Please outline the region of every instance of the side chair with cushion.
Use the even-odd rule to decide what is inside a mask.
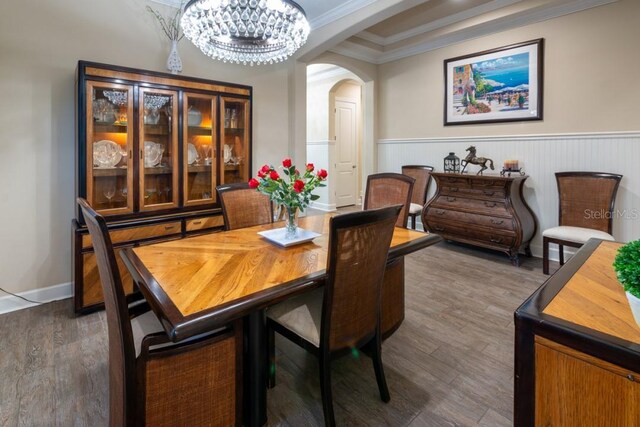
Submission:
[[[399,204],[404,205],[397,219],[396,226],[406,228],[409,214],[412,193],[415,179],[406,175],[394,173],[381,173],[368,176],[365,194],[364,210],[375,209]],[[382,289],[382,307],[381,328],[383,340],[391,336],[400,326],[404,319],[405,314],[404,257],[398,257],[388,264],[384,274]]]
[[[273,222],[273,211],[272,204],[269,197],[259,192],[255,189],[249,187],[248,183],[236,183],[218,186],[216,189],[222,208],[225,225],[225,230],[230,230],[254,226]]]
[[[416,180],[412,177],[396,173],[380,173],[378,174],[368,175],[363,210],[376,209],[401,204],[403,206],[398,218],[397,226],[406,228],[407,226],[413,188]]]
[[[559,264],[564,265],[564,246],[580,247],[591,238],[595,238],[613,241],[612,230],[613,211],[617,192],[622,175],[596,172],[561,172],[555,174],[558,188],[559,202],[559,226],[543,230],[543,274],[549,274],[549,243],[556,243],[559,247]]]
[[[293,298],[269,308],[267,312],[267,324],[270,361],[275,362],[274,330],[319,357],[321,389],[325,425],[335,426],[331,386],[331,360],[366,345],[371,354],[381,399],[387,403],[390,399],[381,358],[380,305],[382,278],[397,217],[401,207],[394,206],[382,209],[349,213],[331,218],[327,267],[327,277],[324,287]],[[275,365],[271,365],[269,385],[275,385]]]
[[[109,426],[130,426],[213,425],[218,426],[241,425],[242,333],[240,322],[178,343],[171,342],[158,319],[144,301],[132,306],[127,305],[120,275],[105,219],[94,211],[85,199],[78,198],[77,202],[80,207],[92,240],[105,299],[108,334],[109,358],[108,362],[109,380]]]
[[[431,174],[434,168],[426,165],[404,165],[401,170],[403,175],[409,176],[415,179],[415,181],[411,197],[411,201],[409,211],[409,216],[411,219],[411,228],[416,230],[416,217],[420,215],[426,202],[428,192],[432,177]]]

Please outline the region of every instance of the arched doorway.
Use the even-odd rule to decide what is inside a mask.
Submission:
[[[365,82],[355,74],[345,68],[331,64],[312,64],[307,67],[307,161],[326,168],[329,172],[328,186],[319,193],[320,199],[313,204],[314,208],[331,211],[339,207],[361,204],[363,194],[363,178],[370,172],[370,167],[364,167],[363,157],[365,136],[372,135],[371,130],[367,129],[365,106]]]

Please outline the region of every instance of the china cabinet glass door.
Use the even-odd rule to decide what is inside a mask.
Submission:
[[[216,143],[215,139],[216,119],[216,97],[208,95],[185,93],[183,102],[184,120],[184,142],[183,146],[184,172],[184,195],[185,205],[195,205],[215,202],[216,198]]]
[[[246,182],[250,179],[249,138],[249,130],[250,126],[249,119],[249,100],[226,97],[221,97],[221,144],[219,160],[220,167],[223,172],[221,176],[222,183],[227,183]]]
[[[133,86],[98,82],[88,82],[86,88],[86,151],[87,199],[93,208],[103,215],[112,215],[133,212],[133,195],[131,189],[133,181],[133,163],[132,154],[133,131],[130,121],[133,117]]]
[[[139,125],[139,181],[140,185],[139,198],[140,211],[145,211],[178,207],[178,124],[177,92],[146,88],[141,88],[139,95],[139,113],[138,117]]]

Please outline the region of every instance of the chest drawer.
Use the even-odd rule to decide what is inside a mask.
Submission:
[[[186,223],[186,232],[190,232],[219,227],[224,226],[224,219],[222,215],[218,215],[216,216],[206,217],[187,220]]]
[[[478,199],[461,196],[447,195],[441,195],[431,204],[431,207],[448,210],[449,209],[459,209],[491,215],[500,216],[510,216],[504,201]]]
[[[165,236],[181,233],[181,221],[174,221],[176,222],[171,222],[135,227],[125,229],[113,230],[109,232],[113,244]],[[82,247],[87,248],[92,246],[90,235],[87,234],[82,236]]]
[[[468,196],[478,198],[488,199],[505,200],[505,193],[504,188],[488,187],[483,188],[473,187],[442,186],[441,194],[444,195],[463,197]]]
[[[457,240],[462,240],[466,241],[483,243],[484,246],[508,248],[514,244],[516,237],[515,233],[507,230],[490,230],[477,227],[471,224],[467,225],[456,223],[451,223],[444,220],[429,219],[427,223],[428,230],[440,234],[445,238],[449,236],[453,237]]]
[[[449,210],[435,207],[429,207],[426,214],[429,218],[438,219],[450,220],[487,227],[495,229],[514,231],[515,224],[512,218],[501,217],[497,217],[472,213],[453,210]]]

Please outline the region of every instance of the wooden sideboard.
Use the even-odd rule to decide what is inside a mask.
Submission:
[[[535,234],[536,222],[532,211],[526,203],[522,194],[523,186],[527,176],[504,177],[497,175],[475,175],[444,173],[431,173],[437,184],[437,191],[434,197],[428,202],[423,211],[423,223],[428,231],[440,234],[443,238],[505,252],[510,258],[514,265],[519,265],[519,251],[523,251],[529,256],[531,255],[529,244]]]
[[[540,426],[586,427],[591,426],[640,426],[640,408],[637,403],[640,399],[640,327],[635,323],[623,289],[616,277],[612,264],[620,244],[592,239],[577,252],[575,256],[549,279],[515,312],[516,334],[514,410],[514,425],[523,427]]]

